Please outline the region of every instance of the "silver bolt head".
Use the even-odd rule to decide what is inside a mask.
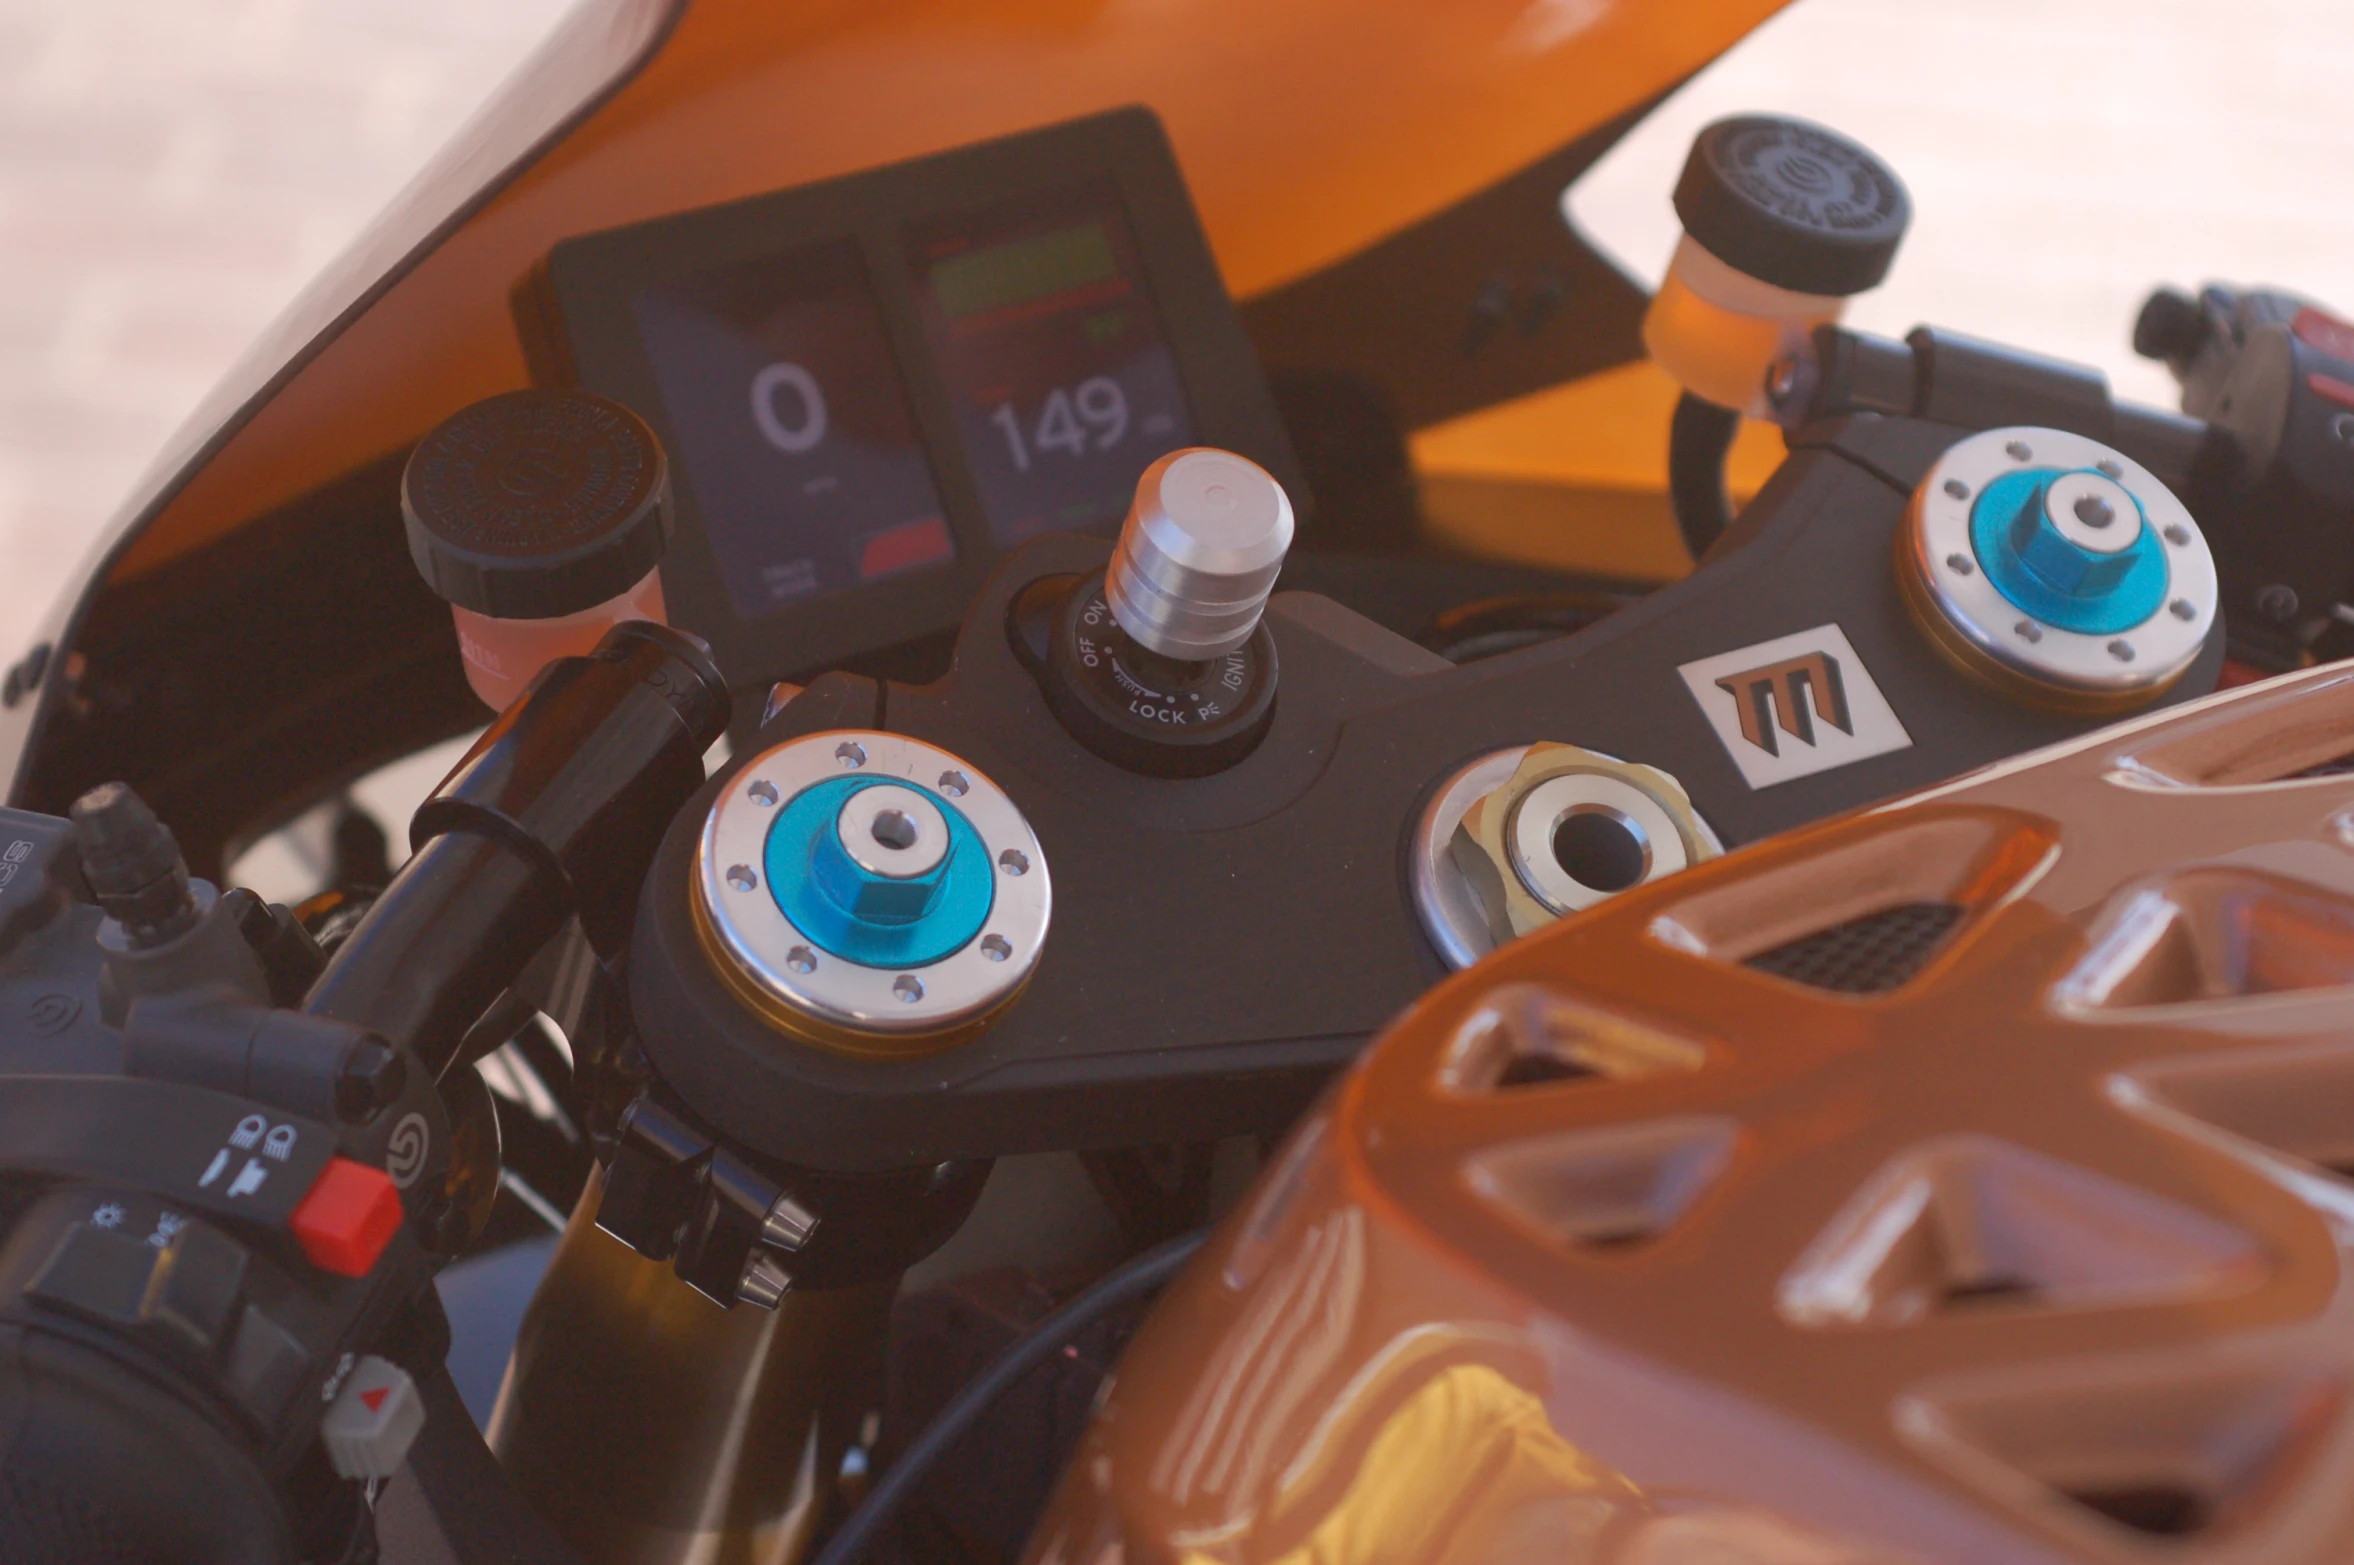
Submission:
[[[805,1245],[817,1226],[819,1218],[787,1193],[778,1196],[769,1209],[763,1221],[762,1238],[765,1243],[785,1251],[797,1251]]]
[[[782,1264],[764,1250],[755,1248],[748,1257],[738,1282],[736,1296],[739,1301],[763,1309],[774,1310],[792,1286],[791,1276]]]

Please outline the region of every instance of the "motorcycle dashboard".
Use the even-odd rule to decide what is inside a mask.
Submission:
[[[556,245],[517,310],[546,378],[562,376],[638,408],[665,440],[679,528],[662,567],[670,619],[706,638],[733,685],[746,687],[955,628],[983,580],[1007,552],[1038,532],[1113,533],[1144,468],[1167,451],[1203,443],[1246,453],[1298,489],[1289,448],[1157,117],[1134,107],[785,191],[569,239]]]

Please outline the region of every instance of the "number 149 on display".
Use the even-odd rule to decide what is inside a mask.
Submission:
[[[1089,449],[1108,450],[1120,443],[1129,429],[1130,418],[1124,391],[1117,381],[1107,376],[1094,376],[1072,387],[1053,389],[1044,400],[1034,428],[1026,437],[1022,421],[1011,403],[999,404],[988,417],[1004,434],[1015,471],[1029,472],[1035,453],[1059,451],[1073,458],[1083,456]]]

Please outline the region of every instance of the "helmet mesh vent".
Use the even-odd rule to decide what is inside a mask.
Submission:
[[[1959,904],[1942,901],[1906,902],[1832,925],[1748,958],[1745,965],[1793,982],[1840,993],[1875,994],[1897,989],[1918,973],[1943,944],[1965,911]]]

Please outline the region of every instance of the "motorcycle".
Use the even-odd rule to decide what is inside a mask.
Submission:
[[[2286,291],[2153,292],[2134,341],[2181,381],[2179,412],[2118,400],[2096,371],[1930,326],[1893,341],[1840,323],[1897,262],[1913,203],[1895,169],[1834,129],[1758,114],[1706,126],[1672,194],[1683,234],[1662,286],[1641,288],[1561,217],[1561,191],[1771,5],[1624,9],[1544,50],[1498,49],[1510,8],[1354,7],[1328,59],[1298,47],[1316,6],[814,17],[733,0],[589,5],[223,387],[0,691],[12,781],[1,867],[0,1230],[0,1558],[34,1560],[977,1560],[2114,1558],[2154,1537],[2256,1538],[2283,1560],[2334,1557],[2335,1241],[2332,837],[2349,737],[2334,672],[2354,554],[2354,326]],[[1609,372],[1671,431],[1658,501],[1555,483],[1547,513],[1637,516],[1698,563],[1672,584],[1459,554],[1429,535],[1408,437]],[[2115,1070],[1973,1056],[1961,1026],[2036,1031],[2055,1005]],[[256,844],[293,830],[329,843],[324,882],[280,903],[234,884]],[[395,860],[362,780],[453,745]],[[2237,1007],[2294,992],[2297,1037],[2227,1062]],[[1785,455],[1737,508],[1727,467],[1742,422],[1779,428]],[[471,1413],[450,1370],[453,1339],[505,1363],[494,1407]],[[2218,1369],[2269,1322],[2312,1350],[2277,1373]],[[1555,433],[1564,473],[1609,434],[1569,401]],[[1746,1240],[1725,1226],[1778,1177],[1796,1191]],[[1912,1087],[1825,1098],[1845,1069]],[[1770,1087],[1815,1114],[1726,1106]],[[975,38],[1022,36],[976,77]],[[484,1301],[521,1276],[520,1322]]]

